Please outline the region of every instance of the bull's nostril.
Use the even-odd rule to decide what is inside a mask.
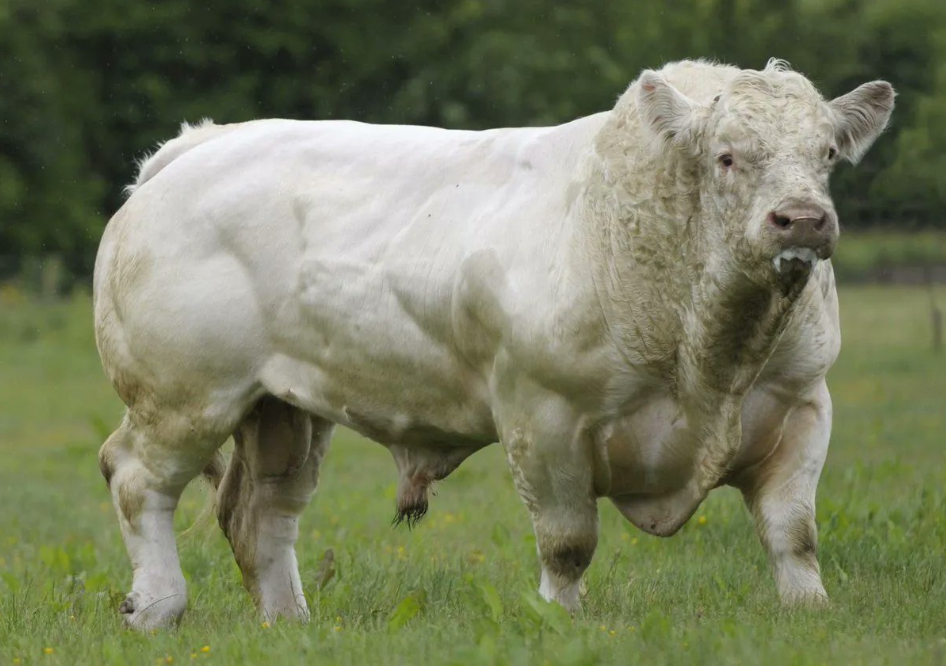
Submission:
[[[823,216],[817,220],[815,226],[815,230],[818,231],[822,231],[825,225],[827,217]]]
[[[773,225],[782,229],[786,229],[791,226],[792,220],[790,217],[776,213],[771,213],[769,216],[770,221]]]

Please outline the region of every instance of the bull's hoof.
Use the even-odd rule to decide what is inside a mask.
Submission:
[[[573,616],[579,613],[581,609],[580,591],[581,585],[579,580],[566,581],[543,567],[540,584],[539,595],[547,601],[557,603],[563,607]]]
[[[179,623],[186,607],[186,593],[172,593],[160,595],[152,595],[133,590],[120,605],[118,609],[128,627],[141,631],[173,627]]]
[[[133,596],[129,595],[121,604],[119,607],[119,612],[123,615],[130,615],[134,614],[135,608]]]
[[[817,609],[829,607],[830,603],[829,599],[823,588],[814,588],[812,589],[805,589],[793,590],[785,592],[781,595],[781,600],[783,607],[794,609]]]

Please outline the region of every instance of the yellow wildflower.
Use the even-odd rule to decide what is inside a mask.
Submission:
[[[209,645],[205,645],[199,650],[204,653],[208,653],[212,650],[211,649]]]
[[[54,652],[54,648],[52,647],[45,647],[43,650],[44,654],[49,655],[53,654]]]
[[[707,519],[705,515],[701,515],[698,519],[698,524],[700,525],[704,525],[707,523]]]
[[[270,623],[267,621],[263,621],[265,622],[262,622],[261,626],[263,629],[267,629],[270,628]]]

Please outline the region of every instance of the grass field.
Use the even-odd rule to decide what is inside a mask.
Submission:
[[[305,517],[298,550],[313,614],[310,625],[260,624],[224,539],[212,524],[180,539],[182,562],[190,587],[189,610],[179,630],[142,635],[123,629],[116,609],[130,585],[131,574],[96,458],[97,448],[123,412],[100,369],[91,334],[90,303],[81,297],[60,305],[0,304],[0,663],[82,664],[229,663],[465,664],[720,663],[766,664],[939,663],[946,661],[946,354],[930,352],[928,294],[901,288],[848,288],[841,291],[844,348],[829,381],[835,400],[835,432],[819,492],[820,561],[832,605],[824,611],[781,610],[764,555],[737,492],[717,490],[678,536],[665,541],[640,533],[602,502],[601,542],[587,579],[583,612],[574,620],[536,597],[538,569],[530,526],[498,446],[481,451],[438,487],[428,516],[414,531],[391,528],[396,478],[394,462],[383,448],[345,432],[338,434],[325,466],[318,495]],[[186,493],[177,521],[183,531],[204,507],[206,489],[198,483]],[[320,562],[328,548],[334,549],[338,574],[319,590]]]

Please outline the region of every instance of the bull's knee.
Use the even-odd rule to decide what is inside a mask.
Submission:
[[[595,548],[594,544],[581,542],[570,544],[565,544],[557,547],[547,556],[543,558],[543,563],[548,569],[550,573],[562,579],[570,581],[579,579],[591,563]]]
[[[543,565],[550,574],[567,581],[576,580],[580,578],[591,563],[597,544],[597,532],[596,525],[589,525],[588,529],[563,533],[546,532],[539,536],[538,548]]]
[[[813,516],[806,515],[797,519],[789,524],[786,529],[786,536],[789,544],[791,556],[797,559],[806,560],[815,559],[817,550],[817,530]]]

